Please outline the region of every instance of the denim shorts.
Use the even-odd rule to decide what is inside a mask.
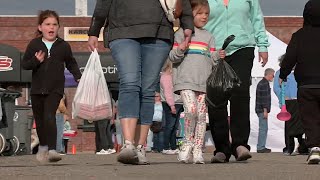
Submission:
[[[159,77],[161,69],[168,56],[172,46],[169,41],[153,38],[140,38],[136,39],[118,39],[110,42],[110,47],[112,56],[116,63],[118,71],[120,84],[119,85],[119,103],[118,101],[119,118],[138,118],[138,124],[147,125],[151,125],[154,111],[154,98],[156,89],[159,82]]]

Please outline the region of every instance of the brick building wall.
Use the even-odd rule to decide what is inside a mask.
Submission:
[[[0,44],[6,44],[18,48],[22,52],[24,52],[29,41],[34,38],[37,27],[37,17],[0,17]],[[266,17],[265,20],[266,27],[269,32],[287,44],[290,41],[292,33],[293,33],[301,27],[303,23],[303,19],[299,17]],[[83,132],[80,128],[76,137],[70,139],[69,150],[70,150],[72,144],[76,145],[78,151],[95,151],[95,143],[94,139],[95,135],[93,132]],[[60,23],[61,27],[59,31],[60,36],[63,37],[63,27],[89,27],[91,18],[89,17],[60,17]],[[88,52],[87,43],[85,42],[69,42],[72,48],[73,52]],[[71,103],[75,93],[76,88],[66,88],[65,91],[67,97],[68,105],[68,109],[69,115],[71,118]],[[17,89],[23,92],[23,96],[19,98],[19,105],[25,105],[26,99],[25,86],[18,86]],[[82,120],[76,120],[78,119],[70,121],[72,128],[75,129],[80,125],[83,124]],[[99,51],[107,51],[103,46],[103,42],[99,42]]]

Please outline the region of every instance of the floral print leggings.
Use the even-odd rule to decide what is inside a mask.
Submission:
[[[180,94],[183,101],[185,117],[185,143],[189,144],[194,145],[194,148],[201,149],[203,145],[204,142],[204,138],[206,130],[206,115],[207,109],[206,111],[205,97],[205,93],[197,92],[190,90],[182,90]]]

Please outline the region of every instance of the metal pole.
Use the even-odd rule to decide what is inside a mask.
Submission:
[[[78,16],[88,16],[87,9],[87,0],[75,0],[75,15]]]

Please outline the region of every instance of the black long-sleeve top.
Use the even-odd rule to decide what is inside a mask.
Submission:
[[[62,39],[58,38],[53,44],[50,50],[50,56],[48,56],[48,50],[46,46],[42,40],[42,37],[39,37],[32,40],[28,45],[21,63],[23,68],[26,70],[32,70],[31,94],[42,94],[57,93],[62,95],[64,91],[64,86],[65,78],[64,73],[65,67],[71,72],[76,80],[81,79],[81,73],[79,69],[78,65],[72,53],[70,45]],[[46,53],[44,61],[40,63],[35,56],[35,53],[40,51],[40,50]]]

